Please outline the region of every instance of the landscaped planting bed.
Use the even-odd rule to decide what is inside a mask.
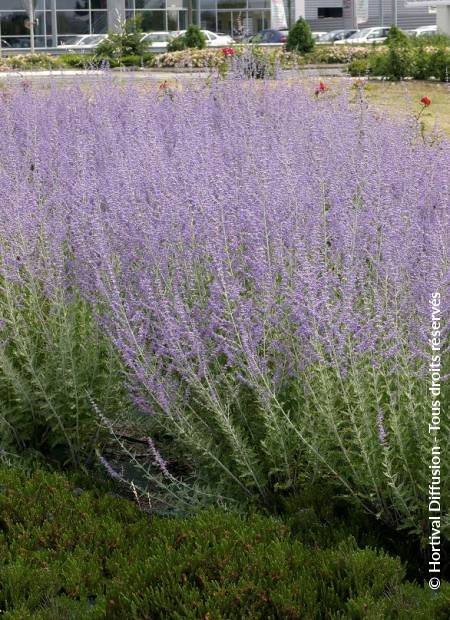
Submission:
[[[0,93],[0,446],[5,464],[80,469],[98,477],[98,468],[153,517],[140,514],[124,500],[94,499],[87,491],[73,496],[65,481],[40,473],[30,480],[5,469],[0,500],[0,601],[10,618],[33,617],[230,618],[444,617],[448,611],[447,560],[449,525],[449,424],[442,408],[439,423],[442,563],[443,585],[439,596],[403,582],[405,573],[420,580],[427,576],[429,467],[435,434],[429,432],[431,331],[439,329],[440,404],[448,402],[449,338],[450,143],[438,128],[425,132],[420,108],[400,121],[367,106],[363,82],[347,89],[324,83],[251,79],[248,65],[236,62],[228,78],[156,88],[102,82],[36,89],[28,83],[6,88]],[[308,524],[315,521],[313,506],[335,506],[345,529],[329,548],[319,540],[331,536],[319,514],[317,536],[308,541]],[[356,549],[371,541],[359,535],[354,515],[365,515],[379,552]],[[27,599],[29,566],[37,561],[47,571]],[[250,553],[226,569],[230,556],[247,545]],[[401,555],[411,566],[383,554],[383,547]],[[304,545],[325,547],[316,558]],[[285,527],[301,532],[295,545]],[[431,298],[439,308],[432,326]],[[210,554],[218,553],[214,566],[208,564]],[[105,510],[105,525],[96,523]]]

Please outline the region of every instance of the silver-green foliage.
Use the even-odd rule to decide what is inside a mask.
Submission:
[[[118,359],[109,341],[102,335],[89,306],[79,295],[57,286],[51,291],[47,290],[30,274],[23,270],[19,283],[4,278],[0,279],[0,314],[2,321],[0,336],[0,446],[30,457],[43,456],[68,464],[77,465],[91,458],[101,436],[90,399],[96,399],[107,416],[118,413],[123,404],[123,393]]]

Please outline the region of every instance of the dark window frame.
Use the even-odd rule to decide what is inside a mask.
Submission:
[[[318,19],[337,18],[343,18],[343,7],[319,7],[317,10],[317,15]]]

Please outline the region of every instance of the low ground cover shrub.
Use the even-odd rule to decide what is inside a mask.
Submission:
[[[259,58],[266,65],[273,68],[276,64],[282,68],[292,68],[297,66],[305,61],[305,58],[294,52],[287,52],[279,49],[273,50],[269,50],[254,46],[251,48],[244,46],[236,46],[232,48],[233,54],[224,53],[222,49],[185,49],[181,51],[176,51],[155,55],[154,60],[154,66],[160,68],[220,68],[225,75],[230,65],[240,63],[242,66],[249,57]]]
[[[368,75],[370,71],[369,67],[369,63],[368,59],[364,58],[359,58],[351,61],[348,67],[348,73],[353,77],[360,77],[366,75]]]
[[[307,61],[311,63],[320,63],[333,64],[348,63],[350,62],[368,58],[371,52],[370,47],[357,46],[319,45],[315,47],[314,51],[306,56]]]
[[[226,60],[221,50],[207,49],[202,50],[194,49],[176,51],[155,55],[154,66],[160,68],[213,68],[218,67],[224,64]]]
[[[86,69],[92,67],[97,67],[99,63],[92,54],[76,54],[66,53],[68,54],[63,54],[59,57],[63,66],[69,68],[75,68]]]
[[[140,56],[136,55],[122,56],[118,61],[119,66],[140,67],[150,67],[154,65],[155,54],[147,52]]]
[[[45,54],[27,55],[2,58],[0,66],[0,70],[18,69],[23,70],[76,68],[86,69],[106,67],[115,68],[123,66],[170,68],[214,68],[227,66],[226,59],[221,49],[200,49],[196,47],[170,45],[170,51],[160,54],[156,54],[143,50],[138,53],[128,53],[129,47],[123,47],[113,48],[110,41],[94,53],[78,54],[69,53],[56,56]],[[277,62],[281,68],[293,68],[306,63],[347,63],[360,58],[367,58],[371,49],[367,47],[335,46],[317,46],[313,51],[307,54],[300,54],[296,51],[288,51],[281,49],[270,50],[263,48],[256,48],[255,54],[265,58],[272,65]],[[237,57],[244,55],[249,55],[249,50],[244,46],[235,46],[233,49]]]
[[[437,595],[405,581],[405,569],[398,559],[372,549],[359,549],[350,536],[331,546],[324,541],[313,549],[303,543],[281,520],[256,514],[245,517],[218,510],[205,511],[193,518],[157,517],[142,513],[130,502],[112,497],[103,490],[83,490],[61,476],[37,471],[30,475],[3,466],[0,470],[0,606],[4,620],[31,616],[37,620],[54,620],[67,617],[83,619],[164,618],[197,619],[204,618],[317,619],[326,617],[443,619],[447,618],[450,604],[450,587],[445,581]]]
[[[118,51],[118,56],[112,53],[80,54],[63,54],[59,56],[51,56],[50,54],[20,55],[0,59],[0,71],[19,70],[23,71],[28,70],[54,70],[71,68],[82,69],[117,68],[121,66],[146,67],[150,67],[154,65],[155,54],[145,51],[139,54],[122,54]]]
[[[18,54],[10,57],[0,58],[0,66],[5,70],[11,70],[40,69],[45,70],[58,69],[64,66],[64,63],[60,57],[41,53],[37,53],[33,54]]]

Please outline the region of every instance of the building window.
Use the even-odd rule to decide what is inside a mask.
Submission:
[[[321,7],[323,8],[318,8],[318,17],[319,19],[324,18],[338,18],[343,16],[343,8],[341,7]]]
[[[166,31],[166,11],[160,10],[158,11],[136,11],[136,17],[142,16],[142,20],[141,25],[143,32],[160,31]]]

